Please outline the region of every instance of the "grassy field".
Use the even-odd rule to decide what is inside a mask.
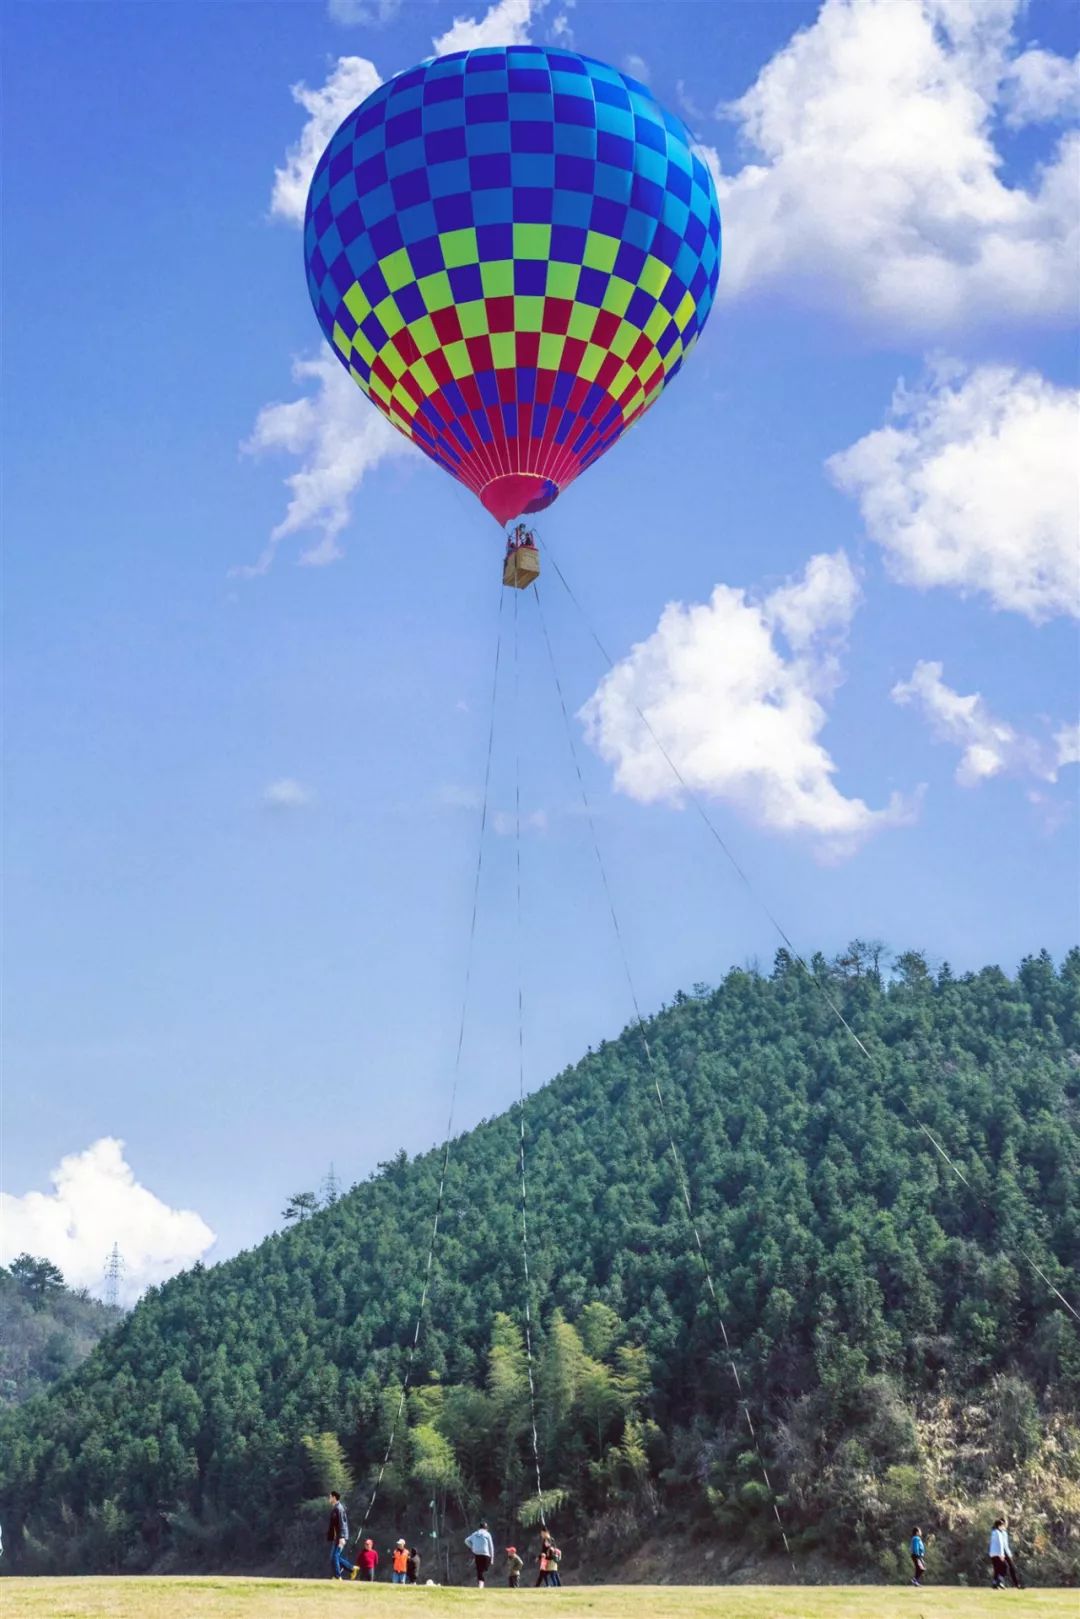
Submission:
[[[177,1577],[154,1579],[122,1578],[0,1580],[0,1612],[4,1619],[328,1619],[345,1611],[383,1619],[392,1613],[400,1618],[400,1604],[426,1619],[460,1619],[463,1615],[553,1614],[559,1619],[895,1619],[975,1619],[992,1602],[1029,1616],[1078,1616],[1080,1600],[1076,1591],[1034,1591],[994,1593],[984,1590],[865,1587],[565,1587],[559,1592],[420,1588],[364,1587],[312,1581]]]

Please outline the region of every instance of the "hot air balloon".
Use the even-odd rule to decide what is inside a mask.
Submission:
[[[645,86],[595,59],[536,45],[459,52],[427,61],[385,83],[345,119],[320,159],[310,189],[304,227],[308,287],[322,331],[370,401],[437,463],[471,489],[500,524],[542,510],[653,404],[694,346],[714,299],[720,256],[720,220],[714,185],[682,121],[663,109]]]

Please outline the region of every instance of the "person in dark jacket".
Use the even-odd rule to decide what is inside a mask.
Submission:
[[[421,1556],[417,1548],[413,1547],[409,1549],[406,1567],[406,1584],[415,1585],[419,1583]]]
[[[345,1578],[347,1572],[349,1579],[356,1579],[357,1569],[345,1554],[349,1530],[347,1512],[339,1492],[334,1490],[330,1492],[329,1501],[331,1509],[326,1538],[331,1547],[332,1577],[339,1580]]]

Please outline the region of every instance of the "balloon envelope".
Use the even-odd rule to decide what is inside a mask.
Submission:
[[[544,508],[652,405],[693,347],[714,299],[720,256],[720,219],[713,181],[682,122],[663,109],[645,86],[594,59],[541,46],[463,51],[427,62],[388,81],[344,120],[318,163],[306,205],[305,258],[310,294],[324,334],[363,391],[400,430],[475,493],[499,522]]]

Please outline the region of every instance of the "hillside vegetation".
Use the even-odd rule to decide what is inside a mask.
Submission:
[[[1073,1321],[1020,1255],[1025,1249],[1067,1297],[1080,1248],[1080,950],[1057,970],[1045,954],[1025,961],[1012,979],[995,967],[958,979],[909,952],[883,975],[876,951],[858,945],[833,964],[814,958],[815,982],[781,953],[770,976],[734,970],[717,989],[679,997],[647,1027],[730,1339],[795,1559],[802,1569],[848,1567],[862,1578],[898,1575],[912,1522],[923,1525],[932,1579],[983,1579],[987,1520],[1004,1508],[1014,1521],[1014,1549],[1034,1582],[1080,1579],[1080,1337]],[[412,1333],[438,1183],[440,1153],[394,1160],[335,1204],[216,1269],[197,1268],[152,1292],[72,1377],[1,1420],[0,1515],[14,1563],[23,1570],[266,1567],[323,1573],[321,1492],[333,1482],[346,1487],[356,1528],[387,1442]],[[744,1577],[779,1552],[773,1506],[736,1397],[660,1119],[640,1032],[626,1030],[528,1100],[528,1171],[540,1468],[569,1578],[656,1576],[644,1548],[679,1522],[687,1579]],[[501,1540],[527,1541],[537,1511],[524,1354],[516,1112],[505,1114],[454,1142],[429,1304],[403,1425],[369,1525],[380,1547],[404,1531],[441,1567],[445,1542],[419,1538],[431,1528],[457,1547],[467,1520],[483,1508]],[[874,1057],[867,1062],[824,1002],[825,985]],[[950,1171],[905,1108],[945,1142],[969,1186]]]
[[[48,1261],[25,1254],[16,1257],[9,1268],[0,1265],[0,1407],[24,1402],[79,1366],[102,1336],[118,1323],[123,1313],[91,1297],[85,1290],[68,1288],[59,1269]]]

